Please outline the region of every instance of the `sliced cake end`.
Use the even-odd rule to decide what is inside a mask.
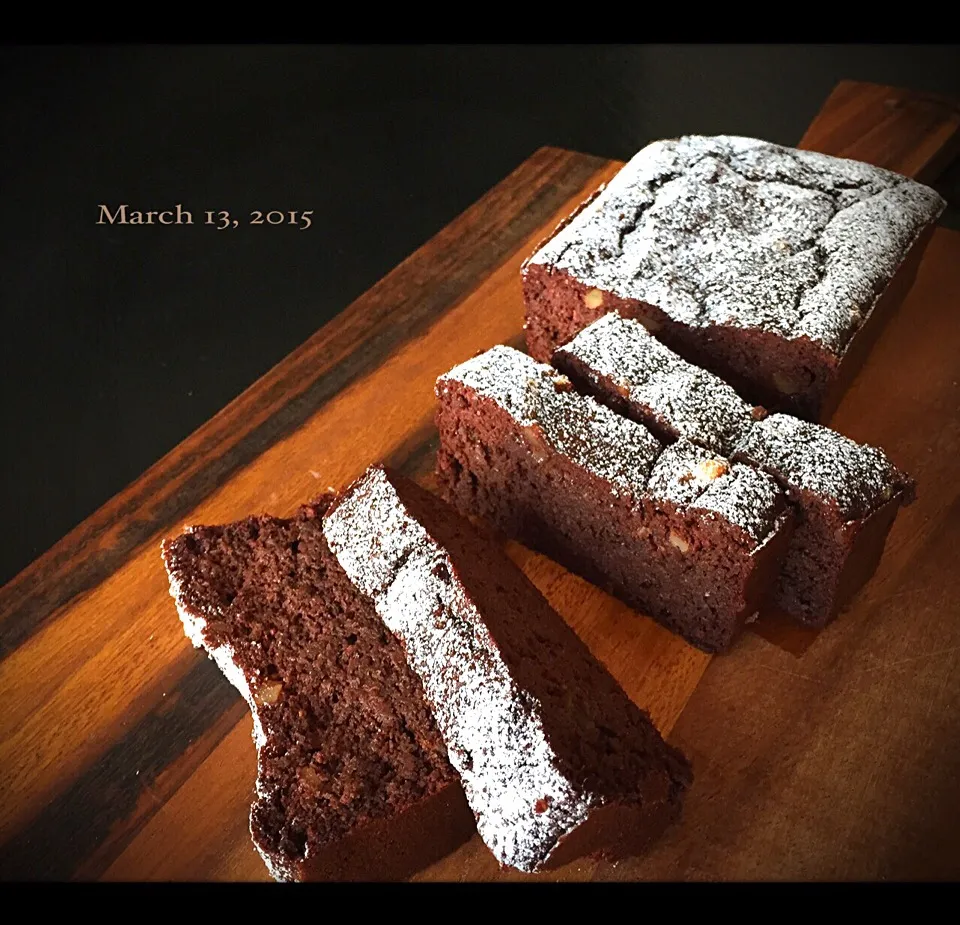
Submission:
[[[853,441],[826,427],[776,413],[757,423],[739,442],[733,458],[761,468],[777,478],[799,511],[798,525],[783,566],[778,589],[778,603],[789,613],[811,626],[823,626],[831,620],[876,571],[889,532],[900,507],[915,498],[915,482],[896,467],[880,449]]]
[[[330,499],[302,508],[294,518],[253,517],[224,526],[198,526],[163,544],[163,558],[186,633],[195,645],[203,647],[251,705],[257,751],[257,794],[249,820],[254,843],[276,880],[404,878],[453,850],[474,832],[472,817],[416,675],[407,666],[401,646],[384,627],[368,598],[357,592],[326,545],[319,520]]]
[[[478,832],[500,862],[527,872],[555,866],[583,854],[600,853],[613,858],[639,852],[679,815],[682,796],[692,777],[686,759],[664,742],[651,722],[503,551],[440,500],[395,473],[376,466],[359,479],[326,514],[323,527],[329,543],[349,577],[375,601],[380,616],[402,642],[410,662],[420,678],[477,819]]]

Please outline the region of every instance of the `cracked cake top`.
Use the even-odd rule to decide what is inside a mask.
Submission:
[[[733,136],[687,136],[648,145],[629,161],[602,193],[527,261],[566,272],[585,285],[656,306],[678,322],[693,326],[726,325],[767,330],[789,339],[807,337],[840,356],[921,232],[940,215],[946,203],[934,190],[898,174],[860,162]]]

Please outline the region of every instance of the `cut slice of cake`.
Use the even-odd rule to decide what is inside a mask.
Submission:
[[[579,332],[575,338],[555,351],[551,362],[557,369],[569,376],[576,388],[596,398],[619,413],[645,425],[664,442],[669,443],[681,437],[728,457],[739,441],[766,412],[745,402],[734,389],[717,376],[684,360],[649,333],[640,322],[610,312]]]
[[[913,282],[923,250],[946,202],[934,191],[901,175],[863,163],[734,136],[688,136],[650,144],[637,154],[595,199],[567,221],[522,267],[527,345],[534,358],[549,362],[554,350],[603,314],[614,310],[637,318],[680,354],[719,375],[751,401],[813,420],[827,420],[885,322]]]
[[[789,613],[811,626],[823,626],[831,620],[874,573],[881,558],[888,533],[901,506],[915,500],[915,482],[896,467],[880,449],[852,441],[832,429],[776,413],[759,422],[741,439],[733,458],[760,467],[777,478],[801,514],[782,570],[778,591],[778,603]]]
[[[340,496],[324,516],[324,534],[348,577],[372,599],[382,620],[400,640],[424,690],[476,817],[479,834],[500,862],[526,872],[557,866],[581,855],[598,853],[614,858],[639,852],[677,816],[692,773],[683,755],[665,743],[651,722],[504,552],[447,505],[412,482],[381,467],[373,467]]]
[[[736,464],[684,440],[666,449],[647,429],[573,389],[568,378],[513,348],[498,346],[453,369],[437,381],[439,448],[436,471],[443,494],[465,513],[489,518],[505,533],[542,552],[667,626],[707,652],[723,652],[731,646],[746,622],[758,613],[771,591],[789,538],[793,518],[775,479],[749,466]]]
[[[657,340],[639,322],[612,312],[581,331],[571,342],[555,351],[554,362],[576,385],[631,419],[644,423],[667,440],[686,439],[737,460],[763,469],[776,478],[797,510],[797,521],[778,581],[777,602],[782,609],[808,625],[825,626],[874,573],[899,506],[913,500],[913,482],[878,449],[855,442],[827,428],[779,414],[764,419],[765,410],[747,405],[727,383],[710,373],[687,362]]]
[[[163,558],[186,633],[196,646],[204,648],[251,705],[258,759],[257,794],[249,822],[254,843],[275,879],[398,879],[409,875],[452,851],[475,832],[474,821],[416,675],[408,667],[401,647],[379,620],[371,600],[356,590],[323,540],[320,518],[331,498],[303,507],[293,519],[255,517],[223,526],[198,526],[163,544]]]

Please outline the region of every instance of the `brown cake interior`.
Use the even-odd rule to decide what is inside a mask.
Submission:
[[[784,560],[778,583],[776,603],[788,614],[810,626],[821,627],[828,624],[873,575],[881,559],[887,535],[906,494],[902,490],[875,511],[859,520],[847,521],[835,505],[813,492],[784,485],[799,512],[799,521],[792,538],[789,553]]]
[[[472,818],[417,679],[407,666],[401,647],[378,619],[371,602],[354,589],[325,543],[320,518],[330,498],[304,508],[291,520],[255,516],[227,526],[197,528],[164,545],[164,556],[182,613],[223,668],[235,666],[245,684],[264,739],[258,758],[257,799],[251,810],[251,829],[255,843],[277,879],[302,879],[310,877],[385,878],[404,876],[448,852],[472,833]]]
[[[441,439],[436,471],[442,491],[462,512],[488,517],[507,534],[540,551],[643,612],[647,613],[707,652],[722,652],[732,644],[745,621],[762,607],[788,539],[788,530],[782,530],[758,552],[740,529],[720,518],[702,518],[696,512],[678,510],[671,503],[611,493],[610,485],[544,444],[534,446],[515,420],[495,402],[454,381],[446,383],[436,417]]]
[[[802,525],[795,530],[789,556],[784,560],[778,586],[778,603],[789,613],[811,624],[825,623],[828,615],[832,614],[840,577],[849,553],[853,534],[847,540],[843,521],[835,507],[824,504],[823,499],[809,491],[792,492],[801,511]]]

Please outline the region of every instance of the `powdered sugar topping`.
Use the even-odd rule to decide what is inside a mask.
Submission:
[[[410,665],[420,678],[448,750],[450,761],[459,773],[482,838],[500,862],[528,872],[543,864],[562,837],[582,822],[599,797],[574,787],[558,770],[556,757],[544,733],[539,704],[528,692],[519,689],[474,604],[452,577],[455,571],[447,554],[408,511],[383,469],[371,468],[326,515],[323,534],[344,570],[360,590],[372,597],[382,621],[403,643]]]
[[[723,380],[711,373],[685,361],[650,334],[640,322],[610,312],[584,329],[569,343],[558,350],[554,361],[561,365],[564,358],[572,357],[587,367],[587,375],[595,385],[606,379],[611,381],[628,401],[676,436],[683,436],[718,453],[729,454],[739,439],[753,424],[752,408]]]
[[[528,261],[567,272],[585,285],[658,306],[676,321],[693,326],[726,325],[767,330],[788,338],[808,337],[840,355],[918,236],[942,211],[946,203],[935,191],[900,175],[862,163],[735,136],[688,136],[649,144],[626,165],[601,194]]]
[[[438,380],[438,388],[442,389],[445,382],[455,381],[498,403],[523,427],[537,429],[537,433],[558,452],[567,455],[579,465],[601,478],[607,479],[618,489],[634,493],[643,493],[651,466],[661,450],[660,442],[643,426],[624,418],[592,399],[573,392],[569,380],[549,365],[536,362],[526,354],[507,346],[496,346],[454,368]]]
[[[843,516],[851,520],[863,517],[907,486],[909,479],[899,471],[880,449],[853,441],[829,428],[782,414],[774,414],[756,424],[737,447],[737,455],[754,462],[773,472],[794,488],[812,492],[833,500]]]
[[[710,516],[718,516],[739,527],[757,543],[761,543],[771,532],[777,522],[778,502],[782,495],[775,480],[765,473],[745,465],[734,464],[685,439],[680,439],[661,454],[650,477],[649,490],[652,495],[680,506],[704,511]]]

